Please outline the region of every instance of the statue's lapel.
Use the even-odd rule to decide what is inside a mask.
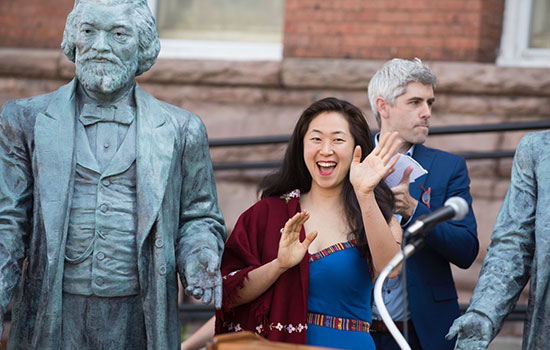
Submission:
[[[163,108],[156,99],[136,86],[135,91],[135,97],[137,108],[137,137],[136,141],[137,185],[137,204],[138,226],[137,239],[138,249],[140,249],[158,214],[162,203],[171,171],[175,137],[175,130],[172,124],[168,122]]]
[[[40,204],[43,216],[45,232],[47,236],[48,256],[52,257],[57,255],[61,240],[65,221],[68,211],[70,184],[74,171],[75,117],[75,95],[76,79],[70,83],[60,88],[53,97],[45,112],[37,115],[34,132],[38,188],[40,197]]]

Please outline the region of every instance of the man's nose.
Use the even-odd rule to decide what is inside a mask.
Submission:
[[[108,43],[107,33],[101,31],[95,36],[94,40],[92,44],[92,48],[100,52],[109,51],[110,47]]]
[[[421,118],[428,119],[432,116],[431,115],[432,106],[426,102],[424,104],[423,102],[421,113]]]

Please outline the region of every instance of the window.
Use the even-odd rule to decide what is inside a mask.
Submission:
[[[157,27],[161,41],[161,57],[251,60],[280,60],[282,56],[282,47],[284,0],[148,0],[149,5],[157,20]]]
[[[501,43],[501,51],[497,60],[497,64],[513,66],[550,67],[550,0],[506,0],[505,5],[503,32]]]

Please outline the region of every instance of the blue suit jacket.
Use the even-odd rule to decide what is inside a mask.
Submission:
[[[455,340],[448,342],[444,338],[454,319],[460,316],[457,299],[457,294],[451,272],[450,263],[465,269],[471,266],[478,253],[479,247],[476,222],[471,206],[472,199],[469,190],[470,181],[465,161],[462,157],[417,144],[413,156],[429,173],[410,184],[409,192],[418,202],[416,211],[407,224],[412,224],[421,216],[440,208],[449,197],[460,196],[468,202],[470,209],[467,216],[462,221],[448,221],[437,225],[428,234],[423,248],[406,261],[408,299],[409,307],[414,326],[423,348],[429,350],[453,349]],[[426,190],[431,189],[430,208],[420,200],[424,191],[420,185]]]

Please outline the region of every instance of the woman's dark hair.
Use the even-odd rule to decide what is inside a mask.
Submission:
[[[350,130],[356,145],[361,146],[363,160],[374,148],[374,141],[366,120],[361,110],[349,102],[335,98],[329,97],[315,102],[304,111],[298,120],[290,139],[281,167],[272,174],[265,177],[259,185],[259,192],[261,192],[261,198],[272,196],[280,196],[298,188],[301,193],[307,193],[311,187],[312,178],[306,166],[304,159],[304,138],[311,121],[321,113],[334,112],[341,114],[348,121]],[[351,229],[348,239],[355,239],[360,252],[367,258],[372,267],[367,240],[365,234],[361,211],[348,175],[344,180],[344,184],[342,192],[342,199],[348,224]],[[387,223],[391,220],[394,203],[393,194],[385,182],[381,181],[374,190],[375,198]]]

